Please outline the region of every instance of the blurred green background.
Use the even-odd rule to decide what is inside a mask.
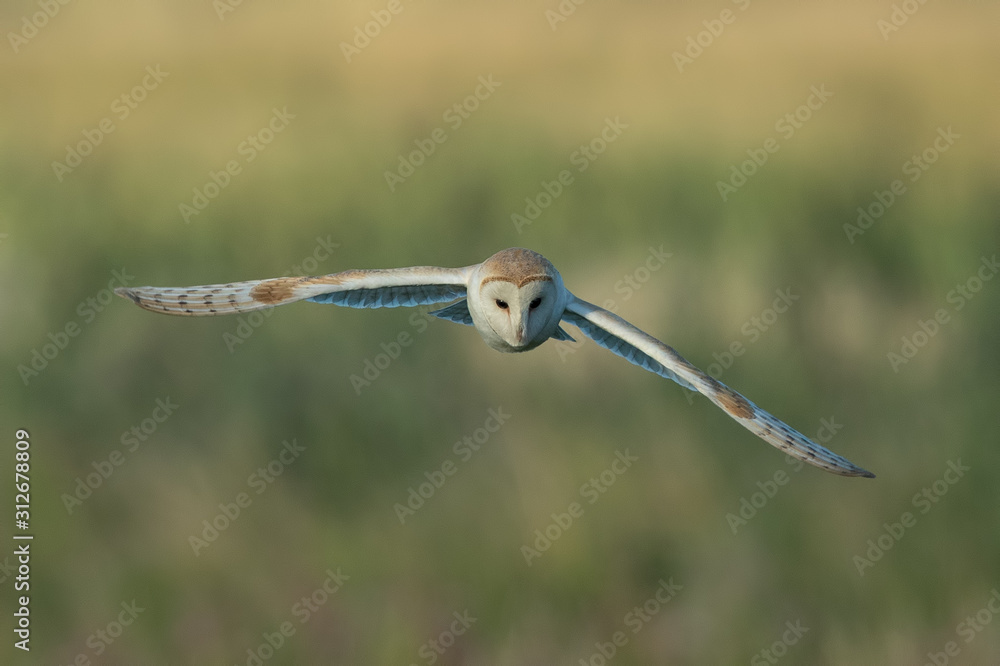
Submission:
[[[196,664],[848,664],[1000,663],[1000,559],[997,422],[1000,279],[981,282],[1000,243],[999,9],[990,3],[927,3],[891,32],[892,3],[561,3],[567,20],[555,22],[558,3],[71,3],[26,29],[43,5],[18,0],[0,8],[6,44],[0,50],[0,226],[3,476],[12,479],[14,430],[28,428],[32,445],[32,652],[12,648],[13,544],[0,553],[5,663]],[[353,268],[472,264],[510,245],[530,247],[555,262],[571,291],[616,310],[755,401],[811,436],[832,420],[830,447],[879,475],[876,480],[848,479],[792,465],[710,404],[585,342],[508,357],[487,349],[473,330],[404,310],[362,311],[299,303],[262,318],[181,319],[153,315],[109,295],[110,285],[190,285]],[[392,192],[384,176],[439,128],[447,138]],[[575,180],[528,226],[511,221],[564,169]],[[779,149],[724,201],[718,187],[770,138]],[[899,178],[906,189],[861,236],[844,231]],[[232,160],[240,169],[188,224],[181,210]],[[395,507],[448,464],[453,472],[402,525]],[[405,331],[413,339],[368,386],[351,385],[391,342]],[[583,172],[576,152],[599,136],[608,118],[628,125]],[[580,488],[609,468],[618,450],[639,459],[600,495]],[[457,125],[451,110],[491,76],[500,85]],[[343,49],[369,21],[392,18],[349,62]],[[510,416],[474,453],[455,442],[483,437],[491,408]],[[547,529],[560,536],[528,566],[521,550]],[[81,143],[88,154],[67,172],[52,165]],[[584,510],[568,529],[549,526],[574,501]],[[905,340],[922,344],[904,365],[889,362]],[[785,313],[769,312],[780,289],[799,297]],[[276,109],[295,117],[273,136],[265,131]],[[818,109],[802,110],[814,86],[832,94]],[[249,502],[233,520],[218,517],[242,492]],[[680,586],[663,606],[654,599],[662,581]],[[949,128],[958,136],[936,155],[933,142]],[[13,488],[4,481],[4,516],[12,515]],[[905,164],[930,149],[926,171]],[[304,451],[275,464],[292,440]],[[671,255],[652,271],[651,248]],[[203,520],[227,526],[213,538]]]

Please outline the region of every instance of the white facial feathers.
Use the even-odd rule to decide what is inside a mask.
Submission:
[[[554,334],[568,298],[560,276],[550,262],[537,253],[521,248],[513,248],[499,252],[482,263],[470,280],[469,293],[469,308],[477,329],[490,347],[502,352],[520,352],[535,348]]]

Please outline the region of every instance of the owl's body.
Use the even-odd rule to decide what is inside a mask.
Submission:
[[[786,453],[835,474],[870,477],[874,475],[812,441],[686,361],[676,351],[612,313],[580,299],[567,290],[557,269],[541,255],[521,247],[502,250],[479,264],[454,269],[425,266],[395,269],[351,270],[319,277],[281,278],[185,288],[116,288],[116,293],[151,311],[190,316],[217,315],[251,311],[302,300],[359,308],[411,306],[455,302],[430,314],[447,320],[475,327],[488,346],[502,352],[524,352],[535,348],[549,339],[573,340],[559,325],[564,322],[574,325],[595,342],[640,367],[703,394],[749,430]]]

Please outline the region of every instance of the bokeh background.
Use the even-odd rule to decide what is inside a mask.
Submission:
[[[892,32],[893,3],[754,2],[569,4],[537,3],[408,2],[349,63],[341,45],[387,8],[385,2],[103,2],[62,4],[34,35],[23,23],[43,10],[40,2],[4,2],[0,54],[0,238],[4,533],[11,529],[14,431],[26,427],[32,441],[32,652],[12,648],[12,544],[0,554],[5,663],[196,664],[698,664],[753,663],[843,664],[1000,663],[997,410],[1000,279],[982,281],[1000,243],[999,11],[994,3],[910,3]],[[351,268],[472,264],[510,245],[529,247],[551,258],[574,293],[618,311],[755,401],[811,436],[832,420],[830,447],[877,473],[876,480],[842,478],[790,464],[707,402],[596,347],[549,343],[527,355],[506,356],[486,348],[474,331],[410,310],[359,311],[301,303],[256,320],[163,318],[110,297],[109,285],[190,285]],[[439,127],[448,138],[392,192],[384,176]],[[771,137],[780,148],[724,201],[717,185]],[[522,552],[575,500],[585,512],[528,566]],[[395,506],[450,461],[454,473],[402,525]],[[530,225],[511,221],[565,168],[575,179]],[[591,505],[580,487],[609,468],[618,450],[639,459]],[[180,209],[233,159],[241,170],[188,222]],[[844,231],[898,178],[907,188],[861,236]],[[66,174],[53,167],[107,117],[115,128]],[[609,118],[628,125],[582,173],[574,153],[598,137]],[[949,129],[958,135],[914,183],[905,165]],[[444,114],[476,91],[480,76],[500,83],[457,128]],[[252,501],[209,544],[191,544],[241,492]],[[775,125],[808,101],[813,86],[833,94],[790,135]],[[365,370],[403,332],[412,340],[367,386],[351,382]],[[486,425],[490,408],[510,415],[472,456],[453,447]],[[275,109],[295,116],[259,152],[242,143],[268,126]],[[125,100],[150,67],[167,75],[122,117]],[[305,449],[266,484],[258,474],[292,441]],[[889,362],[905,340],[922,344],[904,365]],[[799,297],[785,313],[770,312],[779,289]],[[647,603],[663,582],[680,586],[666,604]],[[918,333],[940,308],[950,317],[932,336]],[[689,37],[705,45],[678,68]],[[342,585],[330,595],[322,586],[339,569]],[[121,605],[144,609],[125,627]],[[157,399],[177,405],[160,423]],[[54,357],[29,372],[35,351]],[[453,614],[476,618],[466,631]]]

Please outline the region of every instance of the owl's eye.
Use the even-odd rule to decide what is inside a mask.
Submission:
[[[540,297],[533,299],[529,304],[529,309],[533,309],[537,308],[540,304],[542,299]]]
[[[496,299],[496,305],[501,309],[507,309],[508,307],[508,303],[500,299]]]

